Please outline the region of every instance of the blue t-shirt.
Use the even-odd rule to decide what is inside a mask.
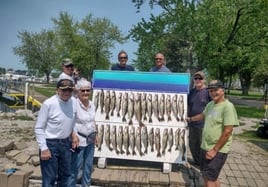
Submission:
[[[194,116],[198,114],[202,113],[206,106],[211,100],[208,90],[205,88],[198,90],[196,88],[192,88],[188,96],[188,116]],[[191,122],[187,125],[191,126],[200,127],[202,128],[204,125],[204,120],[200,120],[202,121],[197,121]]]
[[[135,71],[134,67],[130,65],[123,66],[119,66],[121,65],[117,63],[118,64],[114,64],[111,68],[111,70],[126,71]]]

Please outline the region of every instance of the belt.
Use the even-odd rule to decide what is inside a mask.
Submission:
[[[68,137],[69,138],[61,139],[46,139],[46,141],[52,142],[65,143],[69,143],[70,142],[70,138]]]

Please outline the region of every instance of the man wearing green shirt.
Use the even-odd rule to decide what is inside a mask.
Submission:
[[[207,105],[202,113],[186,119],[190,122],[193,121],[197,121],[205,119],[204,130],[203,128],[202,138],[200,158],[200,168],[206,187],[219,187],[220,183],[218,177],[223,166],[227,158],[228,153],[230,152],[230,148],[232,140],[232,136],[233,126],[239,125],[237,114],[234,106],[231,102],[226,99],[224,94],[225,90],[222,82],[218,80],[214,80],[210,82],[207,88],[212,99]]]

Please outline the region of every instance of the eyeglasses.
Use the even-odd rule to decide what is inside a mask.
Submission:
[[[63,92],[72,92],[74,90],[71,88],[67,88],[63,89],[59,89]]]
[[[119,59],[128,59],[128,57],[119,57]]]
[[[198,77],[194,78],[194,80],[203,80],[203,78],[201,77]]]
[[[79,91],[83,92],[81,93],[90,92],[90,89],[84,89]]]
[[[155,58],[155,60],[163,60],[163,58]]]

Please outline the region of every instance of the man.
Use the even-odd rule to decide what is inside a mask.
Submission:
[[[37,141],[39,146],[40,164],[42,176],[42,187],[54,187],[56,180],[58,187],[68,186],[71,175],[71,153],[70,148],[78,146],[78,138],[73,131],[76,112],[75,101],[72,97],[73,88],[74,86],[72,78],[65,78],[63,79],[59,79],[57,83],[57,94],[45,100],[40,109],[35,127],[35,133]],[[71,136],[72,138],[72,143],[71,140]]]
[[[118,59],[119,63],[115,64],[111,67],[111,70],[124,71],[135,71],[134,67],[130,65],[127,65],[128,57],[127,53],[126,52],[122,50],[122,52],[121,50],[118,54]]]
[[[150,72],[171,72],[165,65],[165,58],[163,54],[161,53],[157,53],[155,56],[155,66],[150,69]]]
[[[59,75],[58,80],[65,78],[69,79],[68,78],[74,79],[73,78],[74,66],[72,60],[68,58],[64,58],[62,61],[62,73]]]
[[[206,187],[219,187],[220,183],[218,177],[230,151],[230,148],[232,140],[232,136],[233,126],[239,125],[236,111],[234,105],[229,101],[225,98],[224,94],[225,90],[222,82],[218,80],[212,80],[208,86],[209,93],[212,99],[212,101],[208,103],[203,112],[199,114],[192,117],[188,117],[186,120],[190,122],[203,120],[205,117],[205,122],[202,137],[201,151],[200,158],[200,168]]]
[[[203,72],[202,71],[198,71],[193,75],[194,88],[191,89],[189,94],[188,97],[188,116],[193,116],[198,114],[202,112],[209,101],[211,101],[208,90],[206,89],[205,80],[205,76]],[[189,146],[192,156],[194,165],[200,165],[200,149],[202,137],[202,132],[204,124],[204,120],[199,120],[201,121],[197,121],[188,123],[189,131]]]

